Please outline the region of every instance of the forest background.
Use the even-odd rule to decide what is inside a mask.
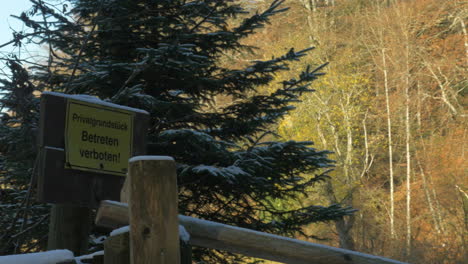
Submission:
[[[309,64],[330,62],[326,69],[326,75],[312,85],[318,91],[306,95],[302,103],[297,104],[297,109],[277,127],[280,134],[296,140],[314,139],[319,148],[333,150],[337,163],[325,195],[332,202],[339,202],[360,209],[355,215],[333,223],[312,226],[313,233],[325,239],[324,243],[369,253],[407,260],[412,263],[463,263],[468,259],[467,246],[468,210],[466,152],[466,126],[468,46],[466,23],[468,15],[467,1],[413,0],[364,1],[360,0],[297,0],[288,2],[292,8],[288,15],[274,21],[272,26],[250,40],[260,46],[263,59],[283,51],[287,46],[302,47],[313,46],[317,49],[300,63]]]
[[[249,64],[254,59],[264,60],[283,54],[291,47],[301,49],[313,46],[315,50],[292,66],[291,70],[277,75],[278,80],[293,78],[307,65],[319,65],[329,62],[325,70],[326,74],[313,83],[316,92],[303,95],[303,102],[296,104],[296,109],[275,128],[280,136],[300,141],[313,139],[318,149],[327,149],[335,152],[331,157],[337,162],[329,180],[303,203],[326,204],[340,203],[360,210],[338,221],[310,225],[308,229],[321,243],[417,263],[463,263],[468,257],[468,184],[465,157],[467,127],[466,123],[468,50],[468,38],[466,26],[468,15],[468,2],[460,0],[290,0],[285,3],[291,8],[287,13],[278,15],[269,26],[248,38],[244,44],[260,47],[253,54],[226,54],[221,63],[237,68],[239,60]],[[254,9],[268,6],[271,1],[245,1],[245,6]],[[269,93],[272,88],[265,86],[262,92]],[[279,205],[287,208],[287,203]]]

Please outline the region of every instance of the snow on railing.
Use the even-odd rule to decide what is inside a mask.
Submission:
[[[74,256],[72,252],[68,250],[53,250],[51,251],[41,252],[37,253],[21,254],[16,255],[0,256],[0,264],[53,264],[70,262],[74,261]]]
[[[182,245],[196,246],[227,251],[253,257],[293,264],[402,264],[402,262],[386,258],[309,242],[227,225],[186,216],[177,215],[177,199],[175,162],[171,159],[145,156],[140,158],[135,158],[130,162],[129,175],[122,194],[130,197],[121,197],[121,201],[129,201],[129,204],[111,201],[102,201],[96,217],[96,224],[104,227],[115,228],[131,225],[113,232],[111,239],[116,239],[108,246],[110,252],[121,252],[127,250],[123,257],[129,256],[128,247],[132,247],[133,252],[128,263],[168,263],[191,263],[190,257],[179,255],[190,254],[179,250],[179,240]],[[114,248],[111,244],[118,244],[120,248]],[[179,239],[179,233],[184,239]],[[113,257],[120,260],[122,257]]]
[[[73,263],[77,264],[92,263],[115,264],[137,264],[141,263],[168,264],[191,264],[191,246],[196,246],[227,251],[253,257],[293,264],[403,264],[403,262],[353,251],[270,234],[181,215],[177,214],[177,180],[175,161],[171,158],[159,156],[141,156],[130,160],[128,176],[121,194],[121,201],[129,201],[129,204],[115,201],[102,201],[96,216],[96,225],[115,229],[104,243],[104,250],[86,256],[74,257],[72,252],[68,250],[57,250],[45,252],[0,257],[0,264],[66,264]]]

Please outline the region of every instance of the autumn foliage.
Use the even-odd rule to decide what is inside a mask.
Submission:
[[[343,202],[360,210],[355,216],[346,218],[340,223],[310,226],[309,232],[327,240],[330,245],[347,247],[356,250],[395,258],[413,263],[463,263],[467,258],[468,184],[466,160],[467,125],[466,120],[467,93],[468,41],[466,25],[468,5],[463,1],[416,0],[368,1],[306,1],[289,1],[293,13],[274,22],[272,28],[250,39],[251,43],[261,44],[261,59],[281,52],[289,46],[303,47],[316,46],[316,52],[303,63],[330,62],[326,76],[314,84],[316,92],[305,97],[291,116],[285,118],[278,127],[280,135],[298,140],[314,140],[320,147],[333,150],[336,167],[327,191],[328,203]],[[390,165],[393,173],[394,234],[391,233]],[[392,144],[392,158],[389,162],[389,148]],[[389,144],[389,129],[392,138]],[[313,193],[309,199],[315,199]]]

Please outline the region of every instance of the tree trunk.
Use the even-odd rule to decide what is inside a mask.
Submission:
[[[466,27],[466,26],[462,17],[463,16],[458,16],[454,19],[457,20],[460,22],[460,26],[461,26],[464,37],[465,54],[466,56],[466,64],[468,67],[468,33]]]
[[[408,257],[411,253],[411,205],[411,164],[410,141],[411,136],[410,131],[410,97],[409,93],[410,83],[409,54],[409,43],[408,36],[406,36],[406,55],[405,88],[405,97],[406,101],[405,106],[405,116],[406,152],[406,184],[407,192],[406,197],[407,201],[406,208],[406,222],[407,228],[406,251]]]
[[[83,255],[88,253],[88,243],[92,220],[91,215],[91,209],[83,207],[69,205],[57,204],[52,206],[51,212],[47,250],[63,249],[67,249],[71,251],[76,255]]]
[[[441,233],[440,224],[437,217],[435,212],[433,203],[432,199],[427,182],[426,176],[424,171],[419,161],[420,160],[417,160],[418,166],[420,170],[422,181],[423,179],[423,187],[426,199],[427,200],[430,212],[433,219],[434,225],[435,228],[437,233],[440,234]]]
[[[361,173],[360,178],[362,178],[369,170],[372,164],[373,160],[373,158],[372,157],[369,161],[370,154],[369,153],[369,148],[368,137],[366,121],[367,119],[368,111],[367,111],[362,121],[363,130],[364,136],[365,158],[362,172]]]
[[[315,12],[317,11],[317,0],[310,0],[311,8],[312,6],[312,11]]]
[[[352,215],[345,218],[344,217],[340,219],[335,221],[335,227],[339,237],[339,244],[340,248],[351,250],[355,250],[355,245],[350,231],[353,226],[356,217]],[[338,203],[338,202],[334,193],[333,185],[332,185],[331,181],[327,181],[326,186],[326,191],[329,201],[334,204]],[[352,193],[348,194],[348,203],[352,198]],[[354,190],[349,190],[351,192]]]
[[[315,38],[316,30],[315,32],[316,24],[315,16],[316,8],[315,0],[302,0],[300,1],[302,5],[307,11],[307,23],[309,30],[309,39],[312,45],[317,43],[317,39]]]
[[[388,138],[389,165],[390,197],[390,233],[392,238],[395,238],[394,215],[394,185],[393,162],[392,139],[392,128],[391,117],[390,106],[388,78],[387,66],[386,59],[385,48],[382,48],[382,58],[384,78],[385,97],[386,101],[387,124]]]
[[[344,121],[346,128],[346,155],[344,165],[344,170],[347,184],[354,182],[354,178],[351,174],[352,165],[353,145],[353,139],[351,123],[348,110],[347,107],[349,104],[349,98],[348,98],[346,106],[341,103],[341,107],[343,112],[344,117]]]
[[[465,225],[464,232],[460,232],[461,234],[462,239],[461,239],[463,243],[462,244],[463,247],[462,252],[465,252],[465,259],[468,259],[468,253],[466,249],[466,241],[468,241],[468,193],[467,193],[461,188],[456,184],[455,187],[459,192],[462,200],[462,203],[464,215],[464,221]]]

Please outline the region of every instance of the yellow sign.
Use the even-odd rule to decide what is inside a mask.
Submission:
[[[131,156],[132,150],[133,113],[124,109],[116,108],[80,100],[68,99],[67,107],[65,136],[66,164],[68,168],[87,171],[124,176],[126,175],[128,164],[128,160]]]

